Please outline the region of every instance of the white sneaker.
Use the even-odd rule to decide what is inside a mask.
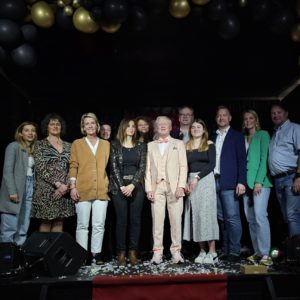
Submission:
[[[153,252],[153,256],[150,262],[151,263],[158,265],[158,264],[162,263],[163,259],[162,258],[162,251],[158,250],[157,250]]]
[[[172,263],[176,264],[183,263],[184,263],[184,259],[181,254],[180,251],[175,251],[177,252],[172,253]]]
[[[197,263],[202,264],[205,257],[206,257],[206,253],[205,251],[201,251],[197,257],[195,258],[194,262]]]
[[[214,253],[208,252],[204,259],[203,260],[203,264],[213,264],[218,263],[218,260],[217,253]]]

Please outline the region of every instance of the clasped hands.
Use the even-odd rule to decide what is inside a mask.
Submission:
[[[126,186],[121,186],[120,189],[124,196],[128,197],[132,197],[132,193],[135,187],[133,184],[130,184]]]

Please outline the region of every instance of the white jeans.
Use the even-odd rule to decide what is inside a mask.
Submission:
[[[89,224],[91,212],[92,210],[92,223],[91,246],[91,253],[100,253],[102,249],[102,244],[104,235],[105,227],[104,229],[105,224],[106,214],[107,209],[108,201],[94,200],[92,201],[84,201],[76,203],[77,222],[76,235],[76,240],[84,249],[88,250]]]

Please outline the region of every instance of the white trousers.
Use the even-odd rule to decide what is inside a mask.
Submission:
[[[92,216],[92,222],[91,245],[90,249],[92,253],[100,253],[102,250],[102,246],[105,228],[105,223],[108,201],[95,200],[91,201],[84,201],[76,203],[77,222],[76,235],[76,240],[84,249],[88,250],[89,227],[90,219],[91,214]]]

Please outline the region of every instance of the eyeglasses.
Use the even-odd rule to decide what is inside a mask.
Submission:
[[[178,115],[183,116],[185,116],[190,117],[194,115],[192,114],[185,114],[181,113]]]

